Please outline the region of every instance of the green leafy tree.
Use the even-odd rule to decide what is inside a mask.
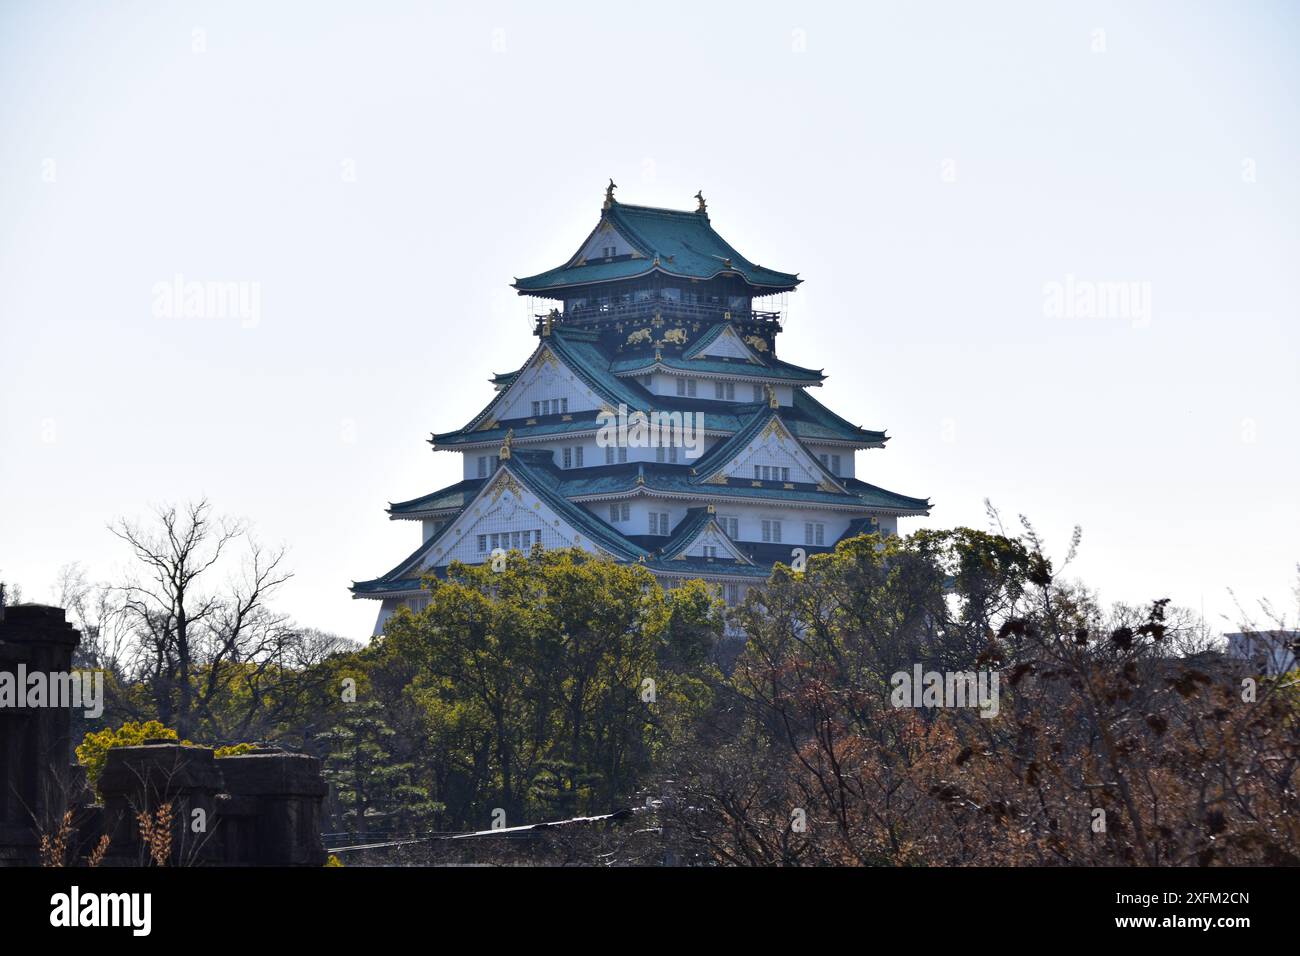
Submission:
[[[393,752],[395,733],[385,720],[383,706],[374,700],[349,705],[341,722],[322,736],[329,749],[325,770],[327,779],[332,785],[335,798],[343,809],[343,819],[350,832],[363,836],[377,829],[394,831],[404,835],[420,831],[440,808],[430,797],[427,789],[415,783],[416,769],[414,764],[396,759]]]
[[[75,750],[79,764],[85,768],[89,784],[95,788],[107,762],[108,751],[114,747],[137,746],[151,740],[178,740],[177,732],[155,720],[139,722],[126,722],[116,729],[108,728],[100,731],[87,733]],[[191,742],[181,741],[186,744]]]
[[[633,795],[656,755],[690,712],[704,708],[709,692],[707,655],[722,626],[720,602],[698,583],[666,593],[646,568],[599,559],[576,549],[533,554],[510,553],[504,567],[452,565],[445,580],[429,579],[429,605],[418,614],[402,611],[391,620],[372,653],[379,694],[401,695],[420,707],[426,733],[444,745],[430,768],[439,800],[456,811],[446,822],[450,826],[486,827],[499,807],[511,823],[609,808]]]

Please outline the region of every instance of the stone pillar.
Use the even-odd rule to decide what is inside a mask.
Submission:
[[[223,777],[228,798],[223,798],[221,823],[226,854],[225,862],[230,865],[322,866],[327,858],[321,836],[322,801],[327,791],[319,759],[310,756],[274,750],[260,750],[248,754],[221,758],[215,762]]]
[[[150,852],[142,838],[139,813],[148,813],[155,822],[160,808],[170,803],[170,849],[167,866],[189,866],[220,861],[221,853],[216,799],[224,784],[211,748],[183,745],[169,739],[135,746],[110,748],[98,786],[104,802],[103,820],[111,839],[107,860],[114,865],[150,865]]]
[[[78,795],[71,774],[70,711],[66,708],[0,706],[0,865],[38,865],[39,834],[56,832],[65,811],[71,808]],[[40,605],[22,604],[0,608],[0,673],[12,675],[11,689],[16,683],[21,665],[25,673],[64,674],[71,672],[72,654],[80,639],[79,632],[66,622],[64,609]]]

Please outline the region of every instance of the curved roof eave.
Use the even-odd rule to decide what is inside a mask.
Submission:
[[[554,270],[515,280],[511,285],[519,295],[541,295],[573,288],[620,282],[643,277],[656,271],[670,277],[688,280],[708,281],[724,275],[736,276],[753,288],[767,290],[764,294],[774,294],[781,291],[791,291],[804,281],[796,275],[791,276],[789,282],[769,283],[756,281],[735,268],[721,268],[710,274],[702,275],[675,272],[652,262],[643,270],[609,278],[566,281],[528,289],[523,285]]]

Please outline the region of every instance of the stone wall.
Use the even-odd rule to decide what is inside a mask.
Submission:
[[[40,832],[47,832],[59,822],[70,801],[80,796],[77,775],[70,770],[70,712],[64,708],[0,706],[0,865],[36,863]],[[72,656],[81,636],[66,621],[63,609],[36,605],[14,605],[0,610],[0,671],[17,675],[20,665],[28,672],[61,673],[70,671]]]
[[[212,749],[163,739],[110,750],[97,787],[103,801],[96,803],[81,768],[73,765],[69,710],[53,707],[0,709],[0,865],[40,865],[40,835],[55,833],[67,812],[72,822],[68,858],[81,862],[106,833],[110,838],[103,865],[132,866],[156,864],[155,855],[168,865],[285,866],[321,866],[327,859],[321,837],[322,801],[327,791],[319,759],[269,748],[218,759]],[[14,673],[21,662],[29,672],[68,673],[80,634],[66,622],[63,608],[18,604],[0,610],[0,670]],[[158,835],[152,842],[143,836],[141,813],[156,827]]]

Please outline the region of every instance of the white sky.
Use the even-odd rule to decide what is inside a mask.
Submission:
[[[303,623],[355,637],[368,635],[378,605],[350,599],[347,584],[385,572],[419,543],[419,525],[387,521],[383,506],[459,480],[459,456],[429,451],[428,433],[462,426],[491,396],[488,375],[518,367],[535,343],[509,281],[560,264],[594,225],[608,176],[625,202],[688,208],[703,188],[716,228],[752,260],[803,275],[779,354],[831,375],[818,397],[852,421],[893,435],[887,450],[859,454],[859,477],[937,503],[932,517],[902,527],[987,526],[982,499],[1030,517],[1060,553],[1075,522],[1085,529],[1077,572],[1110,600],[1170,597],[1212,619],[1265,596],[1289,607],[1300,548],[1297,323],[1300,301],[1297,7],[1283,3],[965,4],[608,4],[36,3],[0,4],[0,577],[21,584],[27,600],[50,600],[58,567],[79,560],[96,579],[120,574],[127,555],[105,525],[158,503],[208,495],[219,511],[247,518],[266,542],[289,544],[295,576],[280,603]],[[260,283],[260,321],[156,319],[151,289],[175,277]],[[1044,283],[1079,279],[1151,283],[1150,322],[1044,316]]]

